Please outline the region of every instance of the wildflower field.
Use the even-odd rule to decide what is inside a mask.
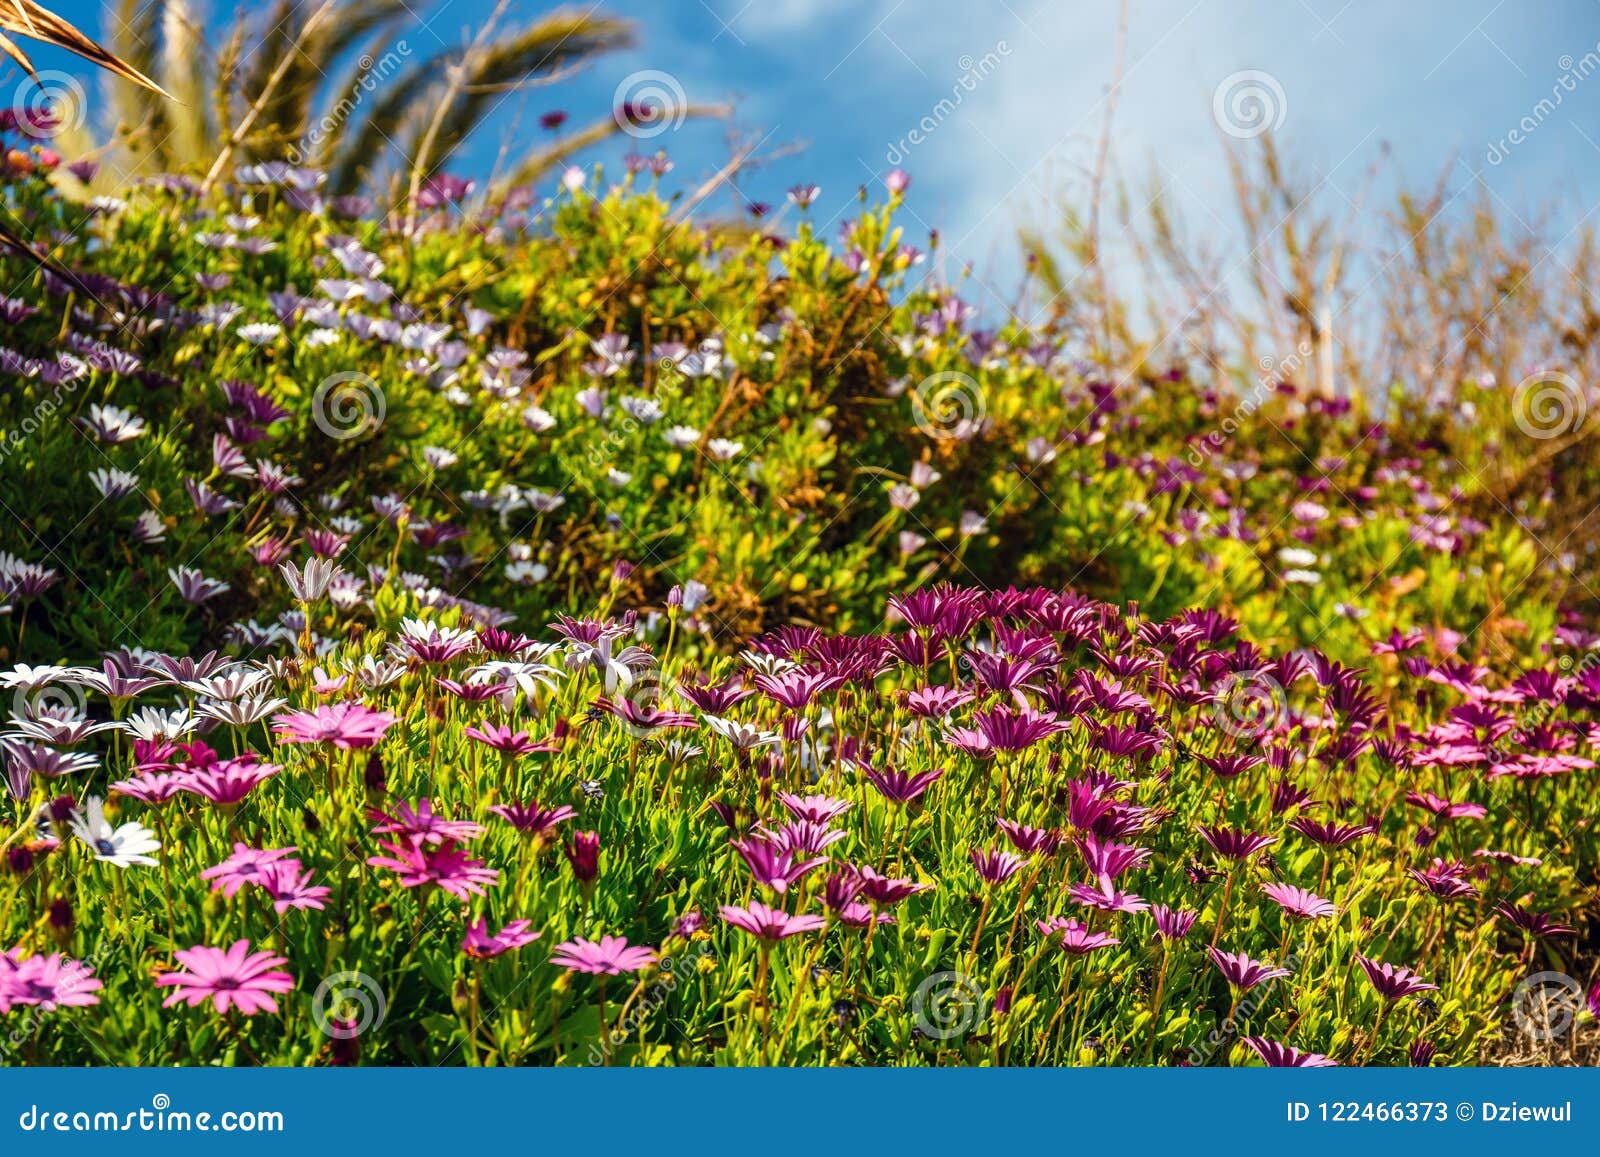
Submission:
[[[809,185],[741,221],[699,211],[662,153],[556,173],[484,200],[464,178],[432,174],[398,214],[307,165],[243,156],[213,176],[168,173],[109,190],[94,160],[62,154],[14,113],[1,120],[8,213],[49,251],[0,256],[0,672],[6,793],[0,867],[0,1062],[33,1065],[1435,1065],[1593,1063],[1600,1026],[1600,841],[1594,827],[1600,696],[1594,557],[1573,536],[1598,488],[1580,389],[1555,369],[1464,377],[1427,405],[1380,380],[1341,395],[1309,388],[1294,364],[1231,380],[1177,359],[1111,367],[1078,328],[975,314],[902,230],[909,175],[896,169],[842,221],[813,223]]]

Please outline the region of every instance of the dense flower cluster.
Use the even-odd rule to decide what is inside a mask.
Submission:
[[[1362,668],[1304,649],[1278,654],[1247,640],[1231,617],[1201,608],[1158,620],[1065,590],[936,586],[891,598],[881,632],[831,635],[807,626],[776,629],[730,659],[682,651],[672,630],[633,615],[557,619],[549,641],[419,617],[346,646],[271,661],[116,652],[97,667],[16,666],[3,679],[24,692],[60,691],[76,707],[24,696],[4,740],[10,792],[22,821],[8,839],[0,900],[0,1009],[85,1016],[112,1056],[205,1061],[228,1049],[257,1060],[548,1063],[964,1062],[971,1063],[1400,1063],[1418,1055],[1471,1063],[1495,1037],[1510,985],[1540,967],[1582,968],[1583,884],[1595,861],[1586,808],[1600,735],[1600,678],[1583,658],[1596,639],[1569,633],[1544,666],[1495,675],[1444,630],[1379,640]],[[316,1004],[322,977],[356,973],[383,999],[384,1023]],[[977,1013],[959,1034],[925,1009],[926,983],[956,976]],[[52,1060],[90,1059],[67,1032],[37,1043]]]

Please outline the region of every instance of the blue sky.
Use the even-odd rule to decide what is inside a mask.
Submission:
[[[1112,77],[1117,5],[1111,0],[615,0],[602,8],[639,24],[639,48],[599,60],[558,86],[511,95],[459,167],[487,172],[501,148],[541,142],[538,114],[562,107],[577,124],[603,114],[626,79],[646,69],[668,74],[690,101],[735,103],[732,123],[690,121],[646,144],[666,148],[678,167],[669,179],[690,188],[727,159],[730,131],[760,142],[764,163],[741,180],[742,196],[776,203],[799,180],[820,184],[823,220],[848,213],[861,183],[876,184],[895,161],[914,176],[905,219],[909,241],[923,247],[928,229],[939,229],[949,261],[975,265],[974,296],[1008,296],[1018,269],[1014,240],[1019,223],[1048,224],[1052,199],[1082,190]],[[1507,211],[1528,217],[1550,207],[1558,235],[1588,218],[1600,194],[1600,3],[1592,0],[1134,0],[1113,141],[1119,173],[1156,180],[1181,209],[1193,233],[1226,247],[1233,233],[1223,149],[1237,146],[1217,127],[1218,86],[1243,71],[1269,101],[1274,139],[1332,203],[1356,199],[1370,167],[1387,147],[1388,174],[1429,185],[1448,164],[1453,190],[1488,189]],[[446,0],[418,7],[418,25],[404,34],[421,54],[458,42],[493,9],[492,0]],[[62,0],[61,14],[98,29],[108,8],[98,3]],[[530,18],[548,7],[514,0],[511,15]],[[625,144],[595,150],[615,168]],[[1535,126],[1513,145],[1507,136],[1524,121]]]

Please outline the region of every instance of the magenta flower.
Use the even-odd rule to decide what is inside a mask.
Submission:
[[[423,797],[414,808],[403,800],[395,809],[393,815],[375,809],[369,811],[369,819],[382,822],[372,829],[375,835],[387,834],[400,836],[414,844],[438,845],[447,841],[462,843],[482,836],[485,830],[482,825],[470,820],[457,820],[434,813],[431,800]]]
[[[293,846],[276,849],[257,850],[236,841],[233,854],[220,864],[202,871],[199,878],[210,881],[212,891],[221,891],[226,897],[233,897],[244,885],[262,885],[271,865],[291,856],[297,849]]]
[[[780,848],[771,841],[755,838],[733,841],[732,845],[744,860],[756,882],[780,895],[785,894],[790,886],[812,870],[828,862],[825,857],[797,860],[793,851]]]
[[[1230,986],[1241,991],[1247,991],[1267,981],[1291,976],[1290,970],[1255,961],[1243,953],[1233,954],[1223,952],[1211,946],[1207,952]]]
[[[331,893],[330,887],[311,883],[313,872],[304,868],[298,859],[284,859],[269,864],[265,867],[260,884],[272,901],[276,913],[281,915],[291,909],[324,909],[326,900]]]
[[[1356,958],[1375,990],[1386,1000],[1393,1000],[1425,991],[1437,991],[1439,986],[1422,981],[1411,969],[1375,962],[1357,952]]]
[[[888,770],[884,771],[866,770],[865,775],[885,799],[897,803],[907,803],[921,796],[945,773],[941,768],[912,775],[902,771]]]
[[[575,816],[576,812],[570,805],[546,808],[532,801],[525,803],[516,803],[492,806],[489,810],[526,835],[537,836],[551,830],[558,824]]]
[[[1093,932],[1086,925],[1074,918],[1054,917],[1048,920],[1037,921],[1037,926],[1044,935],[1057,938],[1058,947],[1071,955],[1086,955],[1101,948],[1119,945],[1120,940],[1107,933]]]
[[[1103,911],[1135,913],[1146,910],[1150,907],[1149,903],[1137,895],[1094,884],[1074,883],[1068,887],[1068,896],[1074,902]]]
[[[601,847],[598,833],[593,831],[577,831],[573,836],[571,841],[562,848],[576,879],[582,884],[591,883],[598,875],[598,864]]]
[[[63,1007],[79,1007],[99,1004],[99,998],[93,994],[102,988],[102,982],[93,976],[89,966],[56,953],[32,956],[19,961],[10,953],[0,954],[0,1013],[9,1012],[13,1006],[36,1007],[48,1013]]]
[[[1552,938],[1576,935],[1575,929],[1556,923],[1548,914],[1531,912],[1518,905],[1500,904],[1495,906],[1495,911],[1513,925],[1528,935],[1537,938]]]
[[[728,905],[721,906],[720,914],[726,922],[764,940],[776,941],[807,932],[820,930],[826,927],[826,919],[818,915],[789,915],[781,910],[770,907],[755,900],[747,908]]]
[[[990,884],[1000,884],[1008,879],[1028,863],[1023,858],[1002,849],[987,849],[971,848],[968,854],[981,879]]]
[[[857,869],[861,893],[873,903],[880,906],[897,904],[917,893],[932,890],[934,885],[919,883],[909,878],[883,876],[870,867]]]
[[[469,926],[461,947],[465,954],[476,959],[486,960],[530,944],[539,938],[542,933],[530,931],[531,921],[519,920],[508,923],[498,932],[490,934],[487,919],[482,919]]]
[[[110,785],[110,790],[117,794],[138,800],[148,805],[158,805],[166,803],[186,788],[186,778],[168,772],[146,771]]]
[[[656,962],[657,954],[653,948],[630,946],[624,937],[606,935],[598,943],[579,937],[558,945],[552,953],[551,962],[572,971],[592,974],[613,975],[636,972]]]
[[[448,841],[436,848],[380,841],[380,846],[394,854],[388,857],[374,856],[367,859],[368,865],[391,869],[399,875],[401,885],[406,888],[435,885],[462,899],[474,894],[483,895],[487,886],[498,882],[500,872],[485,867],[481,861],[471,859],[465,850]]]
[[[552,753],[560,750],[559,745],[548,741],[534,741],[526,731],[514,730],[507,726],[488,723],[477,726],[468,727],[463,731],[467,737],[492,748],[502,755],[516,758],[535,753]]]
[[[1311,919],[1331,916],[1337,911],[1334,904],[1304,889],[1285,884],[1271,883],[1262,886],[1263,893],[1280,905],[1286,915],[1302,919]]]
[[[229,806],[239,803],[260,783],[281,771],[280,765],[262,762],[254,754],[222,761],[190,771],[180,776],[182,790],[201,796],[215,804]]]
[[[790,792],[778,792],[777,799],[796,819],[815,823],[826,824],[848,812],[854,805],[853,801],[839,799],[819,794],[802,797]]]
[[[1236,860],[1244,859],[1277,842],[1276,838],[1221,826],[1200,826],[1197,831],[1220,857]]]
[[[1061,833],[1053,829],[1036,828],[1003,818],[997,818],[995,823],[1017,851],[1027,854],[1053,855],[1063,841]]]
[[[209,1000],[218,1014],[235,1007],[248,1016],[261,1011],[278,1012],[278,1005],[271,994],[292,991],[295,981],[289,973],[274,970],[287,962],[285,958],[266,951],[251,952],[249,941],[240,939],[227,949],[202,946],[175,951],[175,956],[186,970],[162,973],[155,982],[158,987],[171,987],[175,990],[163,1000],[163,1008],[185,1001],[193,1008]]]
[[[1337,1067],[1336,1062],[1321,1054],[1303,1052],[1285,1044],[1257,1036],[1247,1036],[1242,1039],[1268,1067]]]
[[[343,750],[368,748],[374,746],[397,721],[392,713],[375,711],[358,702],[348,702],[338,704],[320,705],[312,710],[284,713],[273,721],[281,743],[331,743]]]
[[[1374,834],[1374,829],[1367,825],[1344,825],[1334,822],[1320,822],[1302,817],[1289,822],[1287,826],[1313,842],[1327,848],[1343,847],[1359,839]]]
[[[1173,908],[1159,904],[1150,909],[1155,922],[1157,938],[1165,941],[1180,940],[1186,937],[1192,928],[1198,916],[1196,912]]]

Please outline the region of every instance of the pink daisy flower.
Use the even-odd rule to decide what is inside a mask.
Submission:
[[[552,829],[558,824],[575,816],[576,812],[571,806],[543,807],[535,802],[493,805],[489,810],[526,835],[540,835]]]
[[[250,848],[241,843],[234,843],[234,854],[221,863],[200,873],[200,879],[211,881],[212,891],[221,891],[226,897],[232,897],[245,885],[261,885],[272,865],[288,857],[298,849],[292,846],[284,848],[260,850]]]
[[[487,919],[480,919],[477,923],[470,925],[462,944],[463,953],[473,958],[486,960],[530,944],[539,938],[541,933],[529,930],[531,922],[527,920],[512,921],[494,934],[489,933]]]
[[[465,850],[448,841],[436,848],[430,848],[380,841],[380,846],[392,853],[390,857],[372,856],[366,861],[369,865],[391,869],[399,875],[401,885],[406,888],[435,885],[460,898],[484,894],[487,886],[497,882],[500,874],[497,870],[486,868],[482,861],[471,859]]]
[[[174,988],[162,1003],[164,1008],[183,1002],[194,1008],[209,1000],[218,1014],[235,1007],[248,1016],[261,1011],[278,1012],[278,1006],[272,994],[292,991],[295,982],[290,973],[275,970],[287,962],[285,958],[266,951],[252,952],[249,941],[240,939],[227,949],[202,946],[176,951],[175,956],[185,970],[163,973],[156,978],[156,986]]]
[[[397,721],[392,713],[375,711],[356,701],[319,706],[309,711],[288,712],[274,719],[274,727],[282,743],[331,743],[343,750],[368,748],[374,746]]]
[[[299,859],[285,859],[266,865],[260,884],[272,899],[275,911],[280,915],[291,909],[325,909],[324,902],[331,893],[330,887],[311,884],[312,871],[304,869]]]
[[[469,820],[456,820],[434,813],[431,800],[423,797],[415,807],[402,801],[391,815],[375,809],[369,812],[369,818],[382,822],[372,830],[374,834],[402,835],[412,843],[438,845],[446,841],[463,842],[484,835],[484,826]]]
[[[64,1007],[78,1007],[99,1004],[99,998],[93,994],[102,988],[102,982],[93,976],[89,966],[56,953],[34,956],[18,961],[10,952],[0,955],[0,1013],[9,1012],[13,1006],[36,1007],[48,1012]]]
[[[720,908],[721,917],[731,925],[765,940],[776,941],[807,932],[820,930],[826,927],[826,919],[819,915],[791,915],[756,901],[745,907],[725,905]]]
[[[592,974],[611,975],[636,972],[654,963],[657,958],[656,950],[646,947],[630,946],[624,937],[606,935],[597,942],[578,937],[558,945],[552,953],[551,962],[572,971]]]

